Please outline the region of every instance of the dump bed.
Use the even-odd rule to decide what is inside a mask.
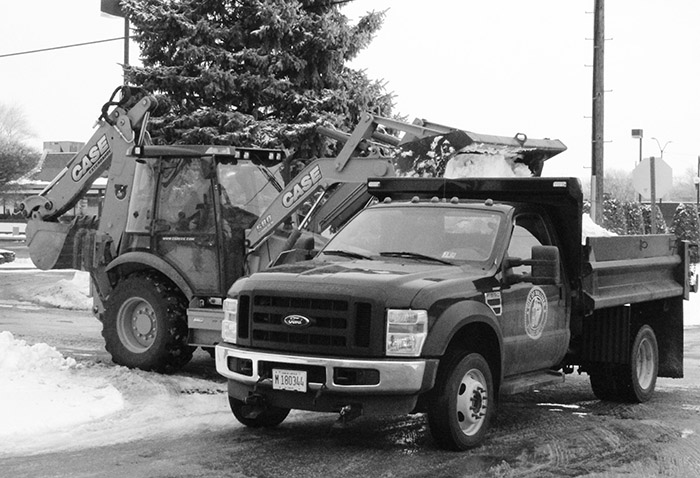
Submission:
[[[586,307],[591,310],[680,296],[687,299],[690,289],[689,284],[687,242],[679,241],[673,234],[598,237],[588,237],[584,250],[585,258],[583,269],[583,289]]]

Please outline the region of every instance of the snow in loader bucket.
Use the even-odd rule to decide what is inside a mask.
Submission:
[[[395,154],[395,162],[400,175],[426,177],[472,177],[477,176],[522,177],[541,176],[544,161],[566,150],[566,146],[559,140],[528,138],[525,134],[519,133],[512,137],[479,134],[462,130],[454,130],[446,133],[400,143]]]

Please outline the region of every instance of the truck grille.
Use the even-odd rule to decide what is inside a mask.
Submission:
[[[367,356],[383,345],[381,328],[375,334],[372,328],[383,324],[380,317],[373,321],[373,313],[381,312],[379,307],[375,307],[369,302],[356,301],[350,298],[322,298],[291,296],[259,295],[248,296],[242,295],[239,299],[239,338],[248,339],[251,346],[285,351]],[[305,326],[290,326],[284,323],[284,318],[291,315],[297,315],[307,318],[310,323]]]

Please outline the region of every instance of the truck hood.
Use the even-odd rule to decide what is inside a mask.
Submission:
[[[444,287],[459,280],[463,292],[465,287],[470,288],[465,282],[469,283],[471,278],[475,280],[486,275],[482,269],[468,266],[454,266],[420,262],[412,260],[394,260],[390,261],[372,260],[349,260],[332,262],[308,261],[279,266],[253,275],[248,278],[238,282],[232,287],[231,291],[234,295],[239,290],[253,287],[257,290],[302,290],[349,295],[356,298],[365,297],[381,301],[388,306],[408,307],[419,292]]]

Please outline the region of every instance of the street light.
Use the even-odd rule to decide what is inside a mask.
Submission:
[[[667,141],[662,148],[658,139],[654,137],[651,138],[656,141],[658,148],[659,146],[661,157],[662,160],[664,151],[668,145],[669,144],[673,142],[671,141]]]
[[[639,159],[637,164],[641,163],[642,159],[642,145],[643,133],[643,129],[632,129],[631,134],[633,138],[638,138],[639,140]],[[638,201],[641,205],[642,199],[642,197],[641,192],[638,197]]]

